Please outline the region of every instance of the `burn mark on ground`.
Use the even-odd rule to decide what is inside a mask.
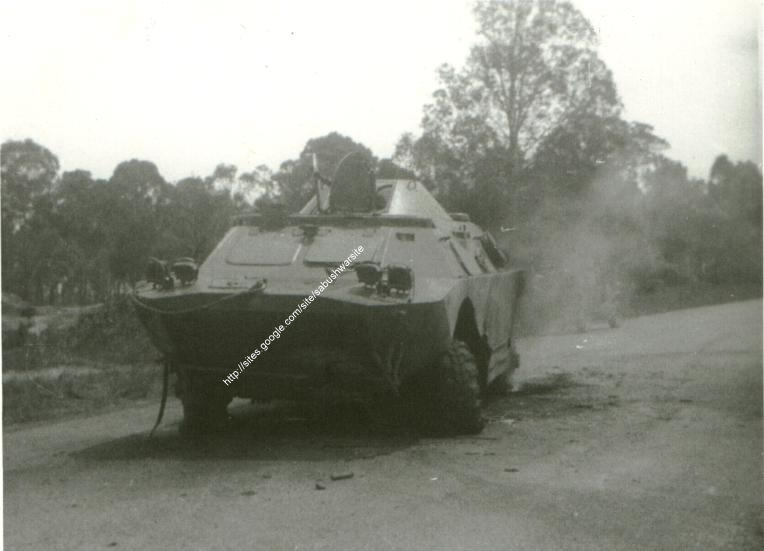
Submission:
[[[553,373],[523,381],[509,396],[489,401],[485,405],[486,417],[493,421],[499,421],[533,419],[588,414],[620,405],[619,397],[605,386],[581,381],[569,373]]]

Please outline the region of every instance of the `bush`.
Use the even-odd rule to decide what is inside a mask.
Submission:
[[[159,366],[146,364],[134,366],[110,366],[99,370],[91,369],[63,368],[57,375],[50,377],[33,374],[28,376],[9,379],[3,382],[3,423],[14,423],[40,420],[58,417],[64,414],[88,413],[111,406],[138,399],[144,399],[158,394],[160,386]]]
[[[11,320],[7,320],[8,331],[4,333],[3,350],[3,363],[6,370],[36,370],[63,365],[80,364],[84,362],[99,362],[120,364],[153,362],[158,356],[138,318],[128,297],[122,296],[102,306],[83,307],[80,312],[76,309],[53,310],[31,331],[29,323],[22,323],[12,332]]]
[[[128,296],[122,295],[105,304],[103,308],[83,315],[72,329],[63,336],[67,342],[61,343],[63,347],[68,347],[72,354],[81,357],[114,363],[133,363],[152,362],[159,356],[137,316]]]

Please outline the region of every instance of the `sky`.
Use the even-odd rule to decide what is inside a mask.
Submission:
[[[298,156],[307,140],[335,130],[369,146],[378,157],[390,156],[402,132],[418,132],[422,109],[438,86],[436,70],[443,62],[461,67],[476,36],[470,0],[389,0],[375,3],[346,0],[298,1],[204,1],[0,0],[0,65],[3,77],[0,87],[0,140],[31,138],[57,154],[63,170],[84,169],[107,179],[119,162],[133,158],[152,160],[170,182],[191,175],[208,176],[219,162],[231,163],[246,171],[264,163],[275,170],[282,161]],[[761,166],[761,101],[759,63],[760,6],[757,0],[573,0],[601,36],[600,54],[612,71],[628,118],[653,125],[657,134],[670,142],[669,156],[686,163],[692,176],[706,177],[715,156],[724,152],[734,160],[752,160]]]

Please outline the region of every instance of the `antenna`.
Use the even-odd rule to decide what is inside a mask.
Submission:
[[[312,153],[312,164],[313,176],[315,191],[317,212],[320,214],[324,212],[321,205],[321,199],[320,194],[321,184],[329,186],[332,186],[333,181],[321,175],[318,169],[317,153]]]

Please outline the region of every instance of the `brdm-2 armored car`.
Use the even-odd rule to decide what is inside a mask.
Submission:
[[[139,316],[165,360],[166,371],[177,373],[177,392],[184,409],[183,431],[193,432],[214,427],[227,418],[226,407],[233,398],[312,400],[328,394],[357,398],[381,412],[391,404],[401,403],[421,427],[442,433],[478,432],[484,426],[479,403],[484,392],[507,389],[509,375],[519,365],[511,337],[524,278],[521,271],[507,267],[507,258],[490,235],[461,214],[448,214],[420,182],[401,180],[375,180],[365,158],[353,152],[341,162],[332,181],[316,175],[314,195],[300,212],[288,215],[276,209],[236,217],[233,226],[200,267],[190,258],[168,263],[153,260],[134,296]]]

